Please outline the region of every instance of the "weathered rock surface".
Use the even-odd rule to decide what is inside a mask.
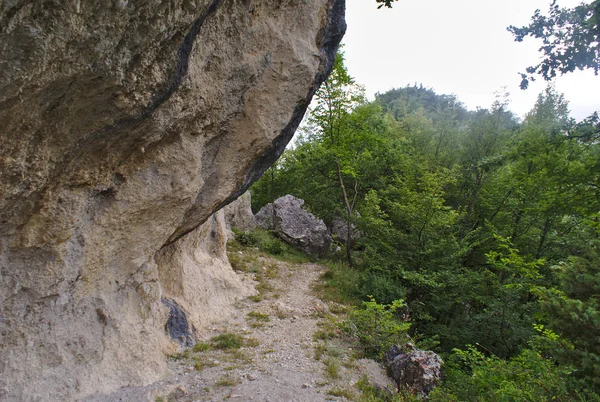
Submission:
[[[321,256],[327,252],[331,243],[331,238],[328,233],[328,230],[324,222],[302,208],[304,201],[291,195],[287,195],[277,199],[272,203],[265,205],[255,216],[257,223],[264,228],[272,230],[283,240],[292,245],[314,256]]]
[[[156,254],[154,259],[158,267],[159,281],[161,285],[162,297],[177,301],[188,315],[189,320],[193,326],[200,328],[205,327],[216,320],[221,320],[235,311],[233,304],[237,299],[256,294],[252,284],[242,282],[232,269],[227,257],[226,250],[227,236],[223,209],[214,214],[202,225],[179,240],[163,248]]]
[[[408,347],[403,348],[398,346],[394,346],[387,351],[384,357],[384,364],[390,369],[393,379],[396,383],[399,389],[406,389],[416,393],[417,392],[425,396],[428,395],[441,380],[441,367],[443,363],[442,359],[434,352],[414,349],[409,343]]]
[[[228,237],[231,231],[234,228],[244,231],[249,231],[257,226],[256,220],[251,209],[251,195],[249,191],[247,191],[236,200],[223,208],[226,226],[228,231]]]
[[[194,248],[203,234],[193,231],[223,205],[236,198],[275,160],[289,141],[319,83],[325,78],[344,30],[342,0],[283,1],[202,0],[26,1],[12,0],[0,4],[0,400],[19,401],[73,400],[126,385],[147,384],[166,373],[165,354],[178,347],[164,331],[170,310],[160,300],[167,296],[189,312],[190,325],[201,325],[205,313],[194,310],[208,299],[190,295],[203,283],[213,281],[213,293],[239,288],[224,278],[226,266],[212,270]],[[213,256],[207,263],[219,265]]]
[[[348,237],[348,229],[346,220],[340,217],[335,217],[332,221],[328,226],[331,236],[335,239],[341,241],[346,242]],[[353,240],[357,239],[361,235],[357,229],[355,224],[351,223],[350,226],[350,231],[351,239]]]

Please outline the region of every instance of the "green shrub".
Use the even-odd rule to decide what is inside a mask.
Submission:
[[[542,356],[536,350],[526,349],[519,355],[509,361],[492,356],[487,357],[473,346],[469,346],[467,350],[455,350],[447,359],[445,366],[446,379],[442,386],[436,388],[430,395],[430,401],[511,401],[534,402],[578,400],[586,400],[569,395],[565,379],[567,372],[555,365],[553,361]]]
[[[261,248],[262,249],[266,252],[273,255],[279,255],[283,254],[286,250],[286,247],[280,240],[273,238],[271,240],[264,243]]]
[[[242,232],[238,231],[234,231],[236,235],[236,240],[241,244],[248,247],[255,247],[270,254],[277,255],[281,254],[286,250],[286,246],[280,240],[276,238],[267,230],[257,228],[250,231],[246,231]]]
[[[407,332],[410,327],[410,323],[399,320],[396,315],[399,310],[404,309],[405,305],[402,300],[396,300],[388,305],[378,304],[372,296],[369,302],[362,302],[362,307],[354,309],[349,312],[347,320],[341,325],[341,329],[347,334],[354,336],[358,339],[366,356],[380,358],[392,345],[397,344],[403,345],[407,342]]]

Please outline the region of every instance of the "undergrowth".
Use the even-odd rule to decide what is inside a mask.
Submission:
[[[299,250],[285,243],[271,232],[260,228],[256,228],[248,231],[233,230],[236,236],[235,240],[228,242],[228,253],[231,262],[234,269],[244,271],[243,265],[244,261],[236,254],[240,251],[247,252],[254,249],[277,257],[277,259],[287,262],[300,264],[314,261],[314,258]],[[232,254],[234,261],[231,261]]]

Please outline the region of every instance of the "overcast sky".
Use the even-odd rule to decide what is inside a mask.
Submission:
[[[441,94],[455,94],[469,109],[492,106],[495,92],[506,86],[511,98],[510,109],[521,117],[533,107],[536,97],[547,84],[539,79],[524,91],[519,89],[520,77],[518,73],[539,60],[538,43],[534,38],[517,44],[505,27],[510,25],[525,26],[536,9],[547,10],[551,0],[401,0],[395,3],[393,9],[378,9],[374,0],[347,0],[347,18],[348,28],[344,41],[347,67],[358,83],[364,86],[370,99],[377,93],[419,82]],[[569,102],[572,116],[580,120],[600,108],[600,76],[594,76],[592,71],[578,71],[556,79],[556,89],[564,94]],[[559,5],[572,6],[580,2],[572,0],[559,0]]]

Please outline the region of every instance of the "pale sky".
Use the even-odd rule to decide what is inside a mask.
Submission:
[[[343,40],[348,70],[358,83],[364,86],[369,98],[373,99],[375,93],[420,82],[440,94],[454,94],[470,109],[490,107],[494,99],[494,93],[506,86],[511,98],[510,109],[521,117],[532,108],[538,95],[547,85],[540,78],[524,91],[519,88],[520,79],[519,72],[524,72],[526,67],[537,63],[540,57],[538,41],[530,38],[518,44],[506,29],[510,25],[525,26],[537,7],[546,13],[551,0],[399,0],[392,9],[378,9],[375,0],[347,0],[347,33]],[[600,109],[600,76],[595,76],[592,71],[578,71],[556,79],[556,89],[564,94],[570,105],[571,115],[579,120]],[[581,2],[573,0],[558,0],[561,6],[570,7]]]

